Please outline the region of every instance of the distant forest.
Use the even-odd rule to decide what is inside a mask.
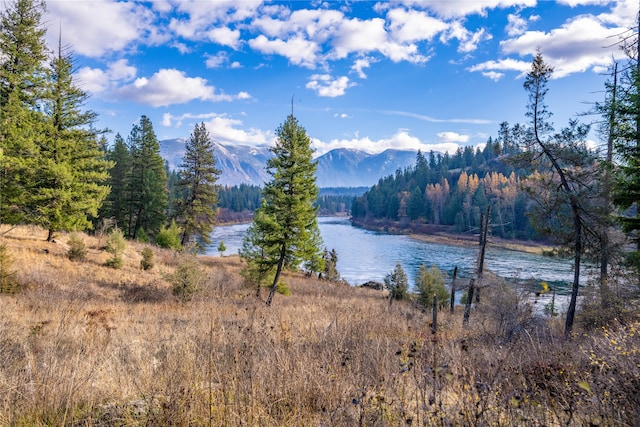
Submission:
[[[418,224],[428,224],[446,227],[460,233],[478,231],[481,215],[491,205],[490,234],[509,239],[532,239],[539,238],[530,223],[527,213],[531,201],[521,186],[527,172],[504,160],[509,156],[517,153],[517,148],[509,142],[509,126],[504,122],[501,126],[503,138],[489,139],[483,149],[475,149],[469,146],[459,149],[453,155],[430,152],[426,157],[421,151],[417,153],[415,166],[396,171],[396,174],[381,178],[377,184],[352,202],[351,215],[357,224],[373,226],[383,224],[407,227]]]

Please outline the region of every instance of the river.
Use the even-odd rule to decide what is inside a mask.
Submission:
[[[410,283],[414,282],[414,276],[422,264],[429,266],[434,265],[451,275],[455,267],[458,267],[460,277],[472,277],[478,253],[478,247],[467,247],[425,242],[414,239],[408,236],[371,231],[352,226],[348,218],[332,217],[320,217],[319,227],[325,245],[329,250],[335,249],[338,256],[338,270],[342,278],[353,285],[359,285],[370,280],[382,282],[387,274],[393,271],[396,263],[400,263],[408,276]],[[566,293],[573,279],[572,260],[546,257],[540,255],[492,247],[489,240],[486,253],[485,267],[504,279],[520,281],[531,279],[536,282],[544,281],[557,288],[560,295]],[[217,226],[212,235],[212,243],[207,249],[207,254],[219,257],[218,246],[222,240],[226,247],[225,254],[237,254],[242,244],[243,236],[249,224]]]

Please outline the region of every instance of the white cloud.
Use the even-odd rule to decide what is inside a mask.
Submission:
[[[490,120],[482,119],[452,118],[448,119],[440,119],[425,115],[405,111],[391,110],[386,111],[381,112],[385,114],[404,116],[409,117],[428,122],[437,123],[460,123],[481,125],[493,123]]]
[[[185,121],[191,126],[196,123],[204,122],[207,129],[212,139],[225,143],[232,143],[247,145],[263,145],[271,143],[274,137],[273,131],[264,131],[255,128],[241,129],[243,125],[243,121],[229,117],[225,114],[211,113],[198,114],[188,113],[175,116],[169,113],[164,113],[162,123],[166,127],[174,127],[178,128],[182,127]]]
[[[426,153],[432,151],[454,153],[460,146],[457,142],[443,140],[436,144],[428,144],[423,142],[418,138],[409,134],[408,131],[400,129],[389,138],[385,138],[373,140],[368,137],[360,137],[356,134],[354,138],[348,139],[336,139],[326,142],[312,138],[312,145],[315,150],[315,155],[319,156],[337,148],[347,148],[361,150],[370,153],[378,153],[388,149],[411,150],[421,150]]]
[[[364,71],[365,68],[369,68],[373,62],[377,61],[373,58],[358,58],[351,67],[351,71],[357,73],[361,79],[365,79],[368,77]]]
[[[90,93],[98,93],[106,91],[110,88],[117,84],[117,82],[129,81],[135,78],[137,71],[135,67],[128,64],[127,59],[121,59],[108,65],[107,69],[103,70],[98,68],[83,67],[76,72],[76,77],[79,84],[84,90]]]
[[[229,63],[229,57],[228,53],[224,51],[221,51],[214,55],[205,55],[206,59],[205,63],[207,68],[219,68],[224,66]]]
[[[116,92],[117,96],[139,103],[157,107],[188,103],[193,100],[210,101],[230,101],[238,99],[247,99],[251,96],[244,91],[236,95],[229,95],[222,93],[216,93],[215,87],[208,84],[205,79],[197,77],[187,77],[184,72],[174,69],[161,69],[150,78],[140,77],[131,84],[120,88]]]
[[[468,71],[473,72],[481,72],[486,76],[495,80],[496,74],[504,74],[500,71],[518,71],[520,76],[524,76],[531,68],[531,63],[528,61],[517,60],[508,58],[495,61],[493,60],[481,63],[468,68]]]
[[[208,33],[208,38],[212,41],[219,44],[230,47],[237,50],[241,45],[240,35],[240,31],[231,29],[226,27],[220,27],[211,29]]]
[[[108,53],[120,51],[135,43],[148,43],[166,39],[157,32],[153,25],[153,13],[145,7],[133,2],[103,1],[54,1],[47,4],[49,11],[48,21],[52,28],[48,33],[49,42],[50,46],[56,46],[61,27],[63,42],[72,46],[75,53],[89,57],[100,57]]]
[[[553,78],[560,78],[576,72],[581,72],[598,67],[606,66],[611,63],[611,58],[623,57],[624,53],[611,41],[625,29],[619,28],[608,28],[592,16],[580,16],[549,32],[531,31],[526,32],[519,37],[501,42],[501,50],[506,54],[532,55],[541,48],[546,61],[554,68]]]
[[[491,40],[493,36],[487,32],[484,28],[479,29],[475,32],[471,32],[465,28],[461,21],[453,21],[449,26],[447,30],[441,34],[440,38],[441,42],[446,43],[453,39],[457,39],[459,41],[458,52],[465,53],[471,52],[477,49],[478,44],[484,41]]]
[[[508,23],[506,29],[507,34],[511,37],[517,36],[522,34],[526,31],[528,27],[528,23],[526,19],[522,18],[519,14],[509,14],[507,18],[508,18]]]
[[[344,95],[347,88],[353,86],[355,83],[350,83],[349,78],[345,76],[342,76],[335,79],[330,75],[326,74],[315,74],[310,77],[310,81],[306,84],[306,88],[316,91],[317,95],[324,97],[336,97]]]
[[[305,39],[299,36],[295,36],[287,40],[278,39],[270,40],[262,34],[249,41],[250,47],[265,54],[277,54],[288,58],[291,63],[309,68],[314,68],[317,60],[317,54],[321,48],[314,42]]]
[[[439,16],[446,18],[450,18],[463,17],[474,14],[485,16],[488,10],[499,8],[524,7],[535,7],[537,0],[490,0],[458,1],[428,0],[396,0],[392,3],[400,3],[409,6],[413,6],[431,10]]]
[[[482,75],[496,82],[502,79],[505,75],[504,73],[497,72],[493,71],[489,71],[487,72],[483,72]]]
[[[448,24],[440,20],[430,16],[424,12],[415,10],[398,9],[390,10],[387,14],[387,18],[390,22],[388,26],[392,38],[400,42],[413,42],[433,39],[439,33],[447,29]]]
[[[442,143],[450,143],[454,142],[455,143],[466,144],[469,140],[469,136],[460,134],[455,132],[447,131],[449,132],[441,132],[437,134],[438,140]]]

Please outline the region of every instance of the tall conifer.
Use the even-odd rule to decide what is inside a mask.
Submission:
[[[272,178],[263,188],[263,202],[257,212],[246,236],[241,253],[248,262],[248,268],[254,272],[248,277],[257,277],[258,281],[267,277],[272,278],[270,292],[266,303],[270,306],[283,269],[296,269],[302,263],[319,271],[323,271],[322,243],[317,222],[315,202],[318,196],[318,189],[315,175],[317,163],[312,160],[313,150],[310,145],[310,139],[292,113],[277,130],[277,139],[275,145],[271,150],[275,156],[267,162],[267,171]]]
[[[213,144],[204,123],[197,124],[186,146],[186,151],[180,166],[179,177],[177,188],[176,215],[177,221],[182,227],[182,246],[186,245],[192,237],[196,237],[200,243],[205,245],[211,243],[210,234],[215,223],[215,211],[214,207],[217,201],[216,182],[220,173],[216,166],[216,162],[213,152]]]
[[[17,0],[6,5],[6,9],[0,13],[0,93],[0,154],[2,161],[0,168],[0,222],[18,223],[23,222],[32,222],[37,213],[31,197],[35,179],[34,174],[39,165],[38,141],[42,141],[42,131],[43,115],[37,108],[45,89],[45,65],[47,57],[46,45],[44,39],[46,31],[43,25],[42,18],[46,10],[44,2],[31,0]]]
[[[155,235],[165,225],[167,204],[167,177],[163,160],[160,154],[160,147],[150,119],[146,116],[142,116],[139,123],[134,125],[128,139],[128,144],[132,159],[131,174],[128,187],[128,201],[129,208],[127,230],[127,236],[135,239],[141,230],[150,235]]]

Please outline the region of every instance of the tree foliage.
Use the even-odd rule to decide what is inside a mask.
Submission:
[[[167,196],[167,177],[163,159],[160,155],[160,147],[150,119],[143,115],[138,124],[134,124],[127,141],[131,158],[131,173],[127,184],[128,220],[126,231],[126,236],[135,240],[140,230],[153,237],[166,222]]]
[[[210,243],[210,235],[216,220],[215,208],[217,197],[216,182],[221,172],[216,167],[216,162],[213,152],[213,144],[204,124],[197,124],[185,148],[186,151],[179,172],[179,180],[176,187],[177,197],[175,204],[175,214],[177,222],[182,228],[181,244],[185,246],[194,236],[200,244],[205,245]]]
[[[315,177],[316,165],[312,158],[313,152],[310,145],[310,139],[292,114],[276,129],[277,139],[275,145],[271,149],[274,155],[267,163],[267,171],[271,178],[264,186],[262,204],[255,214],[253,222],[245,236],[241,253],[248,263],[246,277],[253,277],[257,283],[272,275],[272,282],[267,304],[270,305],[277,287],[281,272],[285,269],[298,269],[302,263],[316,271],[322,271],[321,238],[317,222],[315,202],[318,196],[318,190]]]
[[[397,263],[393,271],[389,273],[385,276],[384,281],[385,287],[389,290],[390,294],[390,303],[393,299],[398,300],[406,299],[408,295],[408,279],[406,274],[400,263]]]
[[[416,274],[415,282],[418,293],[418,303],[425,307],[431,307],[434,295],[436,295],[439,307],[444,307],[448,305],[450,297],[449,293],[445,286],[443,274],[435,265],[430,268],[423,264]]]

